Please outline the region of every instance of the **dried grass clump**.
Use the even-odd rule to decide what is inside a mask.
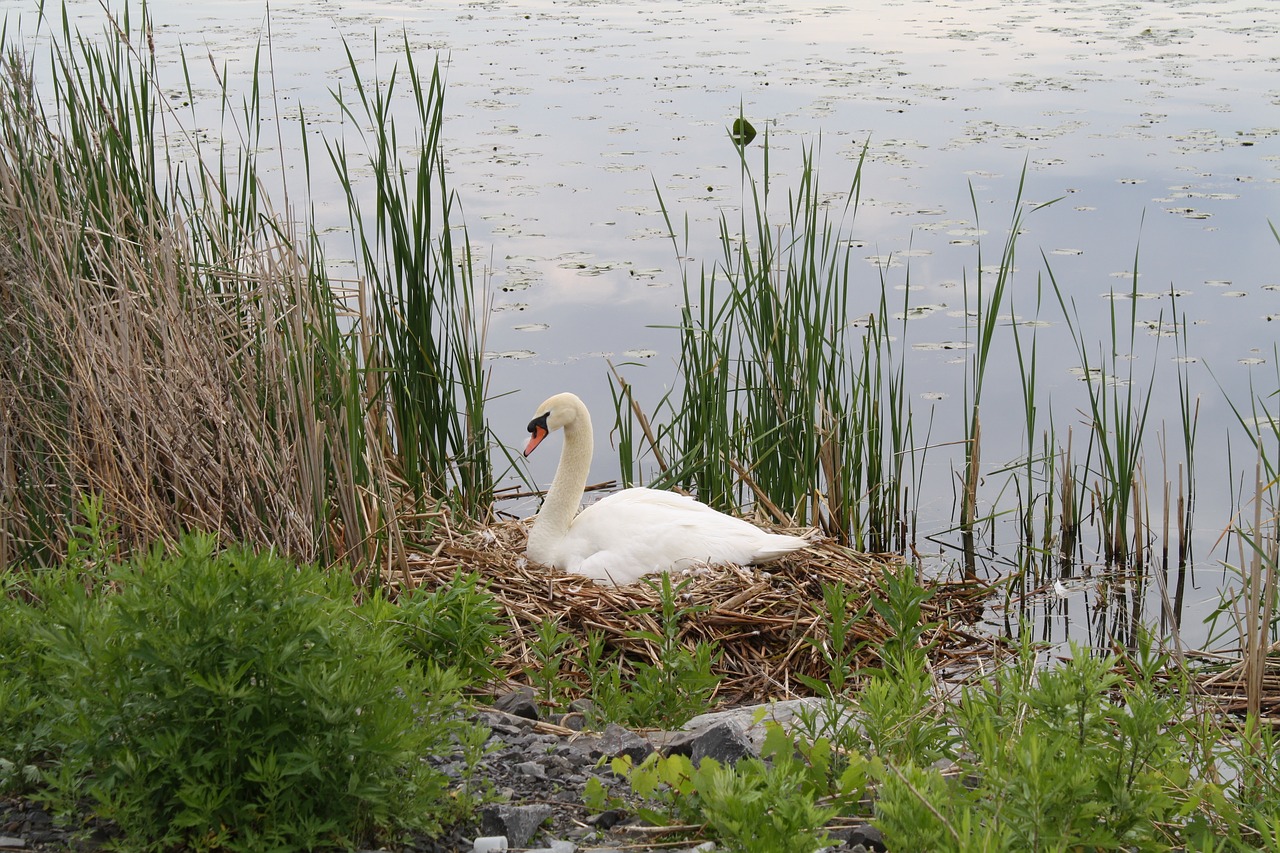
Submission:
[[[675,577],[683,601],[706,609],[680,617],[682,637],[688,644],[711,640],[722,653],[714,671],[723,678],[716,696],[717,702],[737,703],[811,695],[795,674],[826,680],[829,671],[814,643],[827,642],[830,621],[824,609],[822,585],[843,582],[859,607],[876,590],[883,569],[902,564],[901,556],[860,554],[826,540],[765,569],[716,568]],[[539,625],[550,619],[585,645],[589,632],[603,633],[610,647],[623,651],[624,663],[659,662],[655,644],[632,637],[637,630],[659,633],[660,598],[656,589],[644,583],[616,588],[526,563],[523,554],[527,532],[524,522],[508,520],[478,533],[443,537],[432,552],[411,555],[406,569],[386,572],[383,579],[393,586],[443,586],[458,572],[478,572],[505,613],[510,627],[498,665],[514,683],[527,683],[539,664],[532,651]],[[926,637],[935,643],[935,661],[957,658],[990,644],[962,630],[978,618],[987,589],[976,584],[939,584],[925,608],[926,619],[937,624]],[[855,625],[851,642],[866,641],[856,665],[871,666],[878,662],[876,650],[888,632],[873,614]],[[587,673],[570,672],[581,687],[587,687]]]
[[[186,255],[182,234],[151,231],[108,245],[114,256],[83,270],[38,266],[34,255],[12,260],[4,275],[3,346],[14,356],[0,372],[0,416],[6,436],[4,455],[9,475],[10,534],[21,543],[57,543],[59,526],[80,495],[100,494],[126,545],[173,539],[185,528],[219,531],[238,539],[277,546],[304,558],[316,556],[315,482],[308,477],[306,406],[289,371],[290,345],[262,346],[262,331],[289,322],[274,312],[294,312],[300,305],[287,292],[305,285],[306,267],[300,263],[235,273],[237,292],[214,294],[193,283],[194,261]],[[83,239],[75,227],[48,223],[46,237],[50,242]],[[0,207],[10,219],[19,200],[10,195],[7,176],[0,173]],[[47,485],[43,495],[32,483]],[[256,259],[265,268],[273,259]]]

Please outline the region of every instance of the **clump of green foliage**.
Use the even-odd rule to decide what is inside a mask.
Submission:
[[[460,683],[457,675],[416,657],[404,644],[384,602],[359,603],[362,596],[346,572],[326,572],[242,547],[221,549],[211,536],[191,535],[170,551],[157,547],[125,564],[71,563],[31,578],[25,596],[6,596],[3,606],[26,637],[5,628],[0,663],[18,686],[0,694],[5,710],[21,710],[0,729],[0,752],[12,765],[39,768],[39,795],[69,819],[89,811],[112,822],[134,850],[264,850],[346,848],[405,830],[436,832],[476,804],[468,792],[450,792],[450,780],[422,758],[483,741],[455,713]]]
[[[560,708],[576,697],[590,699],[590,724],[612,722],[637,727],[677,728],[709,707],[721,677],[711,672],[720,655],[713,643],[703,641],[689,642],[685,629],[705,607],[682,603],[688,581],[674,584],[667,574],[644,581],[657,596],[652,629],[627,631],[625,636],[631,649],[641,645],[650,651],[651,663],[637,654],[625,655],[599,631],[589,631],[585,645],[576,644],[574,636],[563,628],[559,620],[542,620],[530,645],[532,664],[525,673],[540,702]]]
[[[880,650],[881,666],[850,678],[838,674],[818,692],[821,701],[788,732],[771,723],[760,759],[745,759],[730,767],[706,759],[696,766],[683,756],[652,756],[638,766],[620,759],[611,768],[629,784],[633,801],[609,794],[602,782],[589,786],[585,802],[594,809],[629,806],[652,823],[698,826],[732,851],[814,851],[824,844],[824,828],[834,816],[876,824],[890,850],[973,851],[1148,850],[1196,849],[1280,851],[1280,809],[1275,798],[1280,736],[1248,719],[1241,728],[1196,708],[1185,673],[1145,638],[1128,655],[1099,655],[1074,646],[1067,661],[1046,663],[1037,644],[1027,639],[996,667],[951,696],[938,690],[927,660],[932,626],[923,622],[921,605],[929,595],[909,572],[885,575],[869,607],[889,629]],[[826,592],[834,623],[846,624],[851,610],[848,594],[834,586]],[[825,652],[834,661],[849,651],[836,642]]]
[[[601,718],[628,725],[677,727],[706,710],[720,678],[711,672],[720,655],[713,644],[701,641],[689,645],[684,641],[682,623],[704,610],[702,606],[680,604],[687,581],[675,586],[666,573],[658,578],[645,581],[659,596],[657,631],[628,631],[628,639],[648,644],[656,650],[656,663],[639,661],[634,664],[634,676],[630,683],[625,682],[621,663],[609,660],[603,635],[590,635],[586,650],[585,669],[590,683],[589,694]]]
[[[1057,850],[1082,845],[1087,849],[1162,849],[1169,841],[1164,827],[1176,824],[1181,806],[1174,792],[1188,790],[1189,765],[1179,758],[1183,743],[1169,728],[1177,716],[1176,697],[1157,691],[1148,678],[1125,683],[1114,656],[1095,657],[1075,646],[1070,660],[1060,667],[1034,672],[1035,654],[1023,654],[986,684],[968,689],[954,711],[961,738],[960,768],[972,787],[942,777],[940,771],[911,761],[881,775],[885,786],[877,803],[877,817],[887,836],[909,849],[970,850],[979,836],[987,850]]]
[[[845,806],[857,802],[865,784],[865,763],[847,764],[839,776],[831,776],[835,756],[829,740],[795,741],[776,723],[769,723],[760,758],[745,758],[730,766],[707,757],[695,766],[686,755],[653,755],[636,767],[627,756],[613,760],[612,771],[627,779],[634,793],[659,807],[641,806],[637,812],[651,822],[662,825],[677,821],[688,824],[702,824],[730,850],[742,853],[811,853],[829,841],[823,826]],[[587,786],[587,804],[598,809],[616,805],[605,793],[602,783]]]
[[[398,597],[399,613],[396,618],[403,626],[405,644],[425,661],[452,668],[468,683],[485,684],[498,677],[495,663],[500,638],[507,632],[501,618],[501,609],[478,574],[457,572],[448,584],[432,590],[420,586]]]

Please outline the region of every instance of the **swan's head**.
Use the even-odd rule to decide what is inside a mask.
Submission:
[[[529,441],[524,451],[526,457],[553,431],[567,427],[586,415],[585,406],[577,396],[571,393],[560,393],[545,401],[537,408],[535,416],[529,423],[527,428],[530,435]]]

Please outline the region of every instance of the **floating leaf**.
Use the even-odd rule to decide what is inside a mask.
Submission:
[[[750,122],[742,117],[740,117],[734,120],[731,131],[731,137],[736,145],[741,148],[749,144],[756,137],[757,132]]]

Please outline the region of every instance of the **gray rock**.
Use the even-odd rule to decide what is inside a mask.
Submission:
[[[22,850],[26,849],[26,842],[20,838],[5,836],[0,836],[0,850]]]
[[[586,715],[580,712],[572,712],[561,715],[557,720],[557,724],[575,731],[582,731],[586,726]]]
[[[653,745],[646,739],[614,723],[610,723],[600,735],[582,737],[572,743],[572,748],[587,756],[594,762],[602,758],[611,759],[625,755],[630,757],[634,763],[638,764],[654,751]]]
[[[486,836],[506,836],[511,847],[524,848],[544,821],[553,815],[553,808],[548,805],[538,805],[516,806],[505,804],[484,807],[481,811],[481,833]]]
[[[801,726],[801,714],[816,716],[824,714],[827,710],[824,700],[813,697],[750,706],[700,715],[690,720],[682,727],[682,731],[691,732],[706,729],[727,721],[735,722],[751,745],[752,754],[758,755],[766,734],[766,726],[770,721],[778,723],[787,733],[795,733]],[[842,710],[835,719],[818,721],[819,726],[825,728],[838,728],[857,724],[852,714],[846,710]],[[756,713],[763,710],[764,714],[759,722],[755,722]]]
[[[722,765],[733,764],[742,758],[758,755],[758,750],[745,735],[736,720],[728,719],[691,731],[673,733],[666,740],[663,751],[668,754],[687,755],[696,767],[705,758],[710,757]]]
[[[536,761],[526,761],[513,765],[516,771],[528,776],[538,779],[547,779],[547,774],[546,769],[543,765]]]
[[[609,830],[623,821],[628,817],[627,812],[621,809],[610,809],[599,813],[588,816],[584,821],[589,825],[604,831]]]
[[[529,687],[522,687],[518,690],[499,696],[492,705],[496,709],[515,716],[536,721],[539,717],[539,711],[534,690]]]
[[[844,839],[846,845],[851,848],[861,847],[867,851],[877,851],[881,853],[887,849],[880,831],[872,825],[865,825],[854,827]]]

